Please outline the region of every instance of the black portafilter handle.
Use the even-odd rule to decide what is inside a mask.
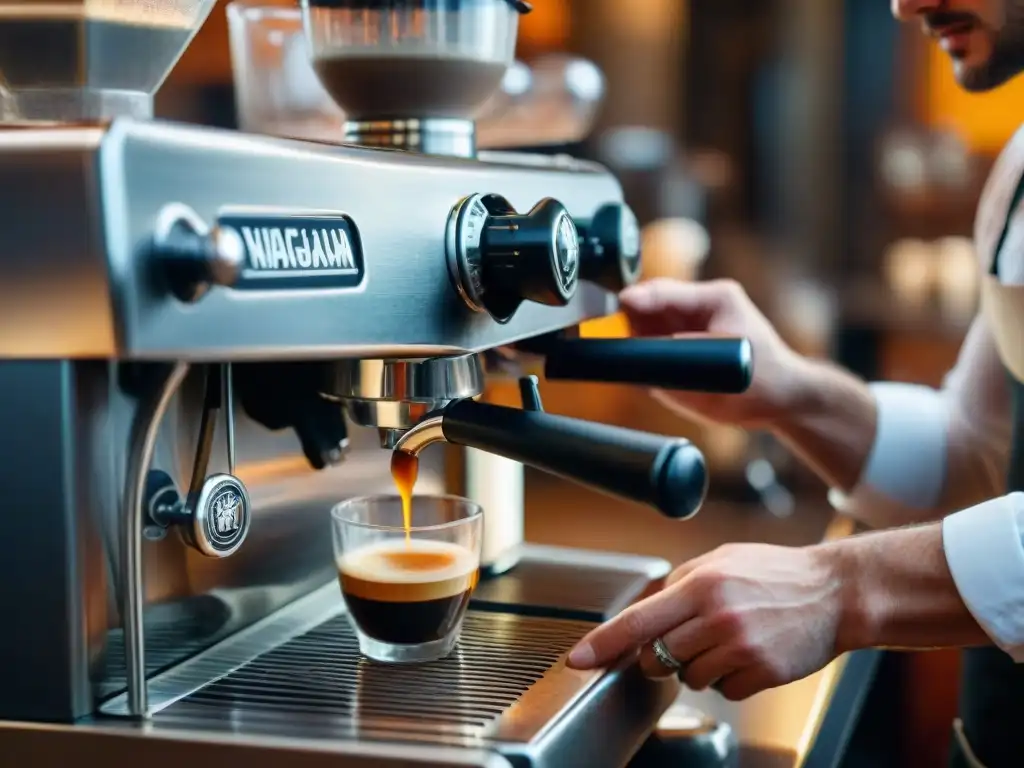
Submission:
[[[524,396],[524,410],[467,400],[454,401],[444,409],[440,427],[447,441],[492,453],[625,499],[649,505],[672,519],[688,519],[698,512],[707,494],[708,476],[704,457],[698,448],[685,439],[663,436],[546,413],[540,410],[535,377],[527,377],[520,383]]]
[[[545,375],[547,379],[629,384],[665,389],[724,394],[739,394],[749,389],[753,375],[753,355],[750,342],[744,338],[720,337],[696,335],[691,337],[602,339],[598,338],[556,339],[544,344]]]

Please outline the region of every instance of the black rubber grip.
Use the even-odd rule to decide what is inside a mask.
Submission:
[[[704,457],[697,447],[685,439],[657,435],[534,411],[529,411],[466,400],[453,402],[443,411],[442,428],[445,439],[450,442],[483,450],[632,501],[650,505],[672,519],[687,519],[697,513],[706,497],[708,478]]]
[[[702,336],[684,338],[570,339],[553,342],[546,350],[545,374],[548,379],[630,384],[669,389],[709,393],[736,394],[746,391],[751,384],[753,373],[753,357],[750,342],[744,338]]]

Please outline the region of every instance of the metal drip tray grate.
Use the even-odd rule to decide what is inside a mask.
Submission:
[[[463,756],[451,764],[465,765],[465,755],[496,752],[520,768],[612,768],[625,764],[679,692],[675,679],[648,680],[628,661],[609,670],[581,672],[565,668],[564,655],[595,623],[589,621],[503,612],[498,605],[467,614],[459,647],[449,658],[428,665],[384,666],[362,659],[336,582],[331,582],[182,663],[149,679],[148,692],[154,715],[148,730],[192,738],[207,731],[215,739],[229,733],[233,744],[290,744],[315,750],[333,748],[346,741],[355,753],[381,746],[443,750]],[[608,569],[608,559],[560,550],[552,554],[583,571]],[[129,714],[127,695],[121,694],[102,704],[101,715],[123,717]]]
[[[205,596],[150,607],[146,613],[145,640],[147,651],[147,674],[152,675],[180,663],[210,646],[231,628],[231,611],[221,600]],[[126,688],[125,664],[124,633],[120,627],[108,632],[99,681],[101,697]]]
[[[409,717],[454,727],[482,728],[497,718],[545,674],[589,627],[572,622],[512,621],[500,615],[470,614],[466,620],[458,651],[448,658],[431,664],[399,667],[375,664],[360,657],[356,636],[342,615],[260,657],[225,678],[195,693],[186,702],[254,711],[281,711],[355,719],[364,727],[379,720]]]
[[[170,706],[157,719],[214,721],[228,719],[235,726],[249,726],[256,730],[314,731],[335,738],[359,738],[467,744],[499,740],[530,740],[537,731],[523,728],[524,721],[502,722],[518,705],[531,706],[526,698],[539,688],[544,702],[527,719],[546,713],[548,720],[570,704],[591,678],[564,668],[560,659],[594,624],[585,622],[519,617],[505,614],[469,612],[457,650],[445,660],[416,666],[388,666],[371,662],[360,656],[357,639],[344,615],[338,615],[268,651]]]

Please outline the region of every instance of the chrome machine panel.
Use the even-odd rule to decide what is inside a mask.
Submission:
[[[4,224],[4,255],[0,273],[0,356],[11,358],[108,358],[124,360],[236,361],[356,357],[424,357],[490,349],[614,311],[614,298],[599,287],[583,284],[567,308],[526,303],[504,326],[464,305],[452,283],[445,255],[446,226],[450,212],[462,198],[478,193],[501,195],[524,212],[557,189],[558,199],[578,224],[585,225],[603,205],[622,201],[620,185],[601,167],[567,158],[525,164],[515,155],[490,154],[485,162],[352,147],[321,145],[123,118],[104,129],[65,128],[0,132],[0,207],[21,212]],[[174,203],[188,207],[207,228],[237,213],[281,217],[345,214],[356,230],[365,271],[357,286],[339,288],[297,289],[287,266],[249,290],[211,290],[196,302],[180,302],[164,286],[152,241],[163,211]]]

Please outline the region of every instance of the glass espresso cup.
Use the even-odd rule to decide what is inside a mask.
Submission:
[[[401,499],[398,495],[358,497],[341,502],[332,509],[333,543],[341,590],[364,657],[383,663],[423,663],[446,657],[456,646],[469,600],[478,580],[482,529],[482,508],[469,500],[454,496],[413,496],[410,531],[404,528]]]

